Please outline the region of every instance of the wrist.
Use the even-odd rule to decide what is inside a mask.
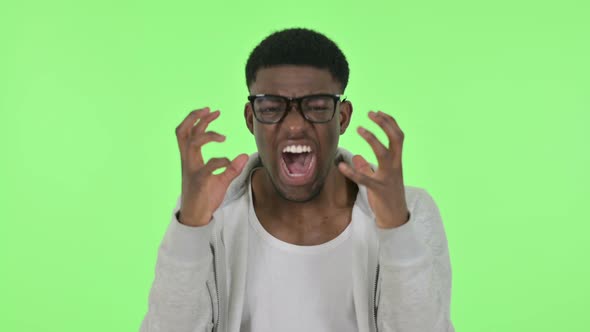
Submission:
[[[411,214],[409,211],[405,215],[405,217],[401,217],[393,218],[390,220],[385,221],[377,219],[376,222],[377,226],[382,229],[390,229],[399,227],[405,224],[410,220]]]
[[[187,226],[196,227],[204,226],[208,224],[210,220],[210,218],[192,218],[182,214],[180,210],[177,213],[177,220],[182,224]]]

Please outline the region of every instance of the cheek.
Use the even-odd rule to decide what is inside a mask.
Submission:
[[[254,125],[254,134],[257,147],[259,155],[262,160],[266,165],[270,165],[270,161],[269,159],[272,156],[271,145],[272,134],[270,132],[263,130],[258,126]]]
[[[339,131],[339,126],[336,124],[331,126],[324,131],[321,136],[322,152],[322,156],[317,156],[321,159],[324,166],[323,168],[327,170],[332,166],[331,158],[335,155],[338,147],[340,134]]]
[[[325,142],[327,143],[327,147],[331,150],[335,150],[337,147],[339,140],[340,132],[340,128],[338,124],[336,122],[336,124],[332,126],[326,131],[325,136]]]
[[[265,153],[266,140],[265,139],[263,133],[259,132],[255,129],[254,132],[255,139],[258,150],[261,155],[264,155]]]

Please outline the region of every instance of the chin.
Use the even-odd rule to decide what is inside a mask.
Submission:
[[[293,202],[300,203],[304,203],[312,200],[319,195],[320,191],[320,190],[315,191],[317,192],[304,191],[306,192],[301,192],[301,190],[292,190],[288,192],[277,190],[279,196],[280,196],[284,199]]]
[[[308,185],[304,186],[290,186],[283,183],[278,185],[273,179],[273,185],[277,195],[284,199],[288,201],[300,203],[304,203],[312,200],[317,197],[320,193],[324,185],[325,179],[317,179]]]

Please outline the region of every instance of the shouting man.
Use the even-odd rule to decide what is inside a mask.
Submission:
[[[182,164],[182,191],[158,253],[155,278],[149,295],[149,308],[141,326],[141,332],[228,331],[276,332],[281,331],[343,331],[452,332],[454,328],[450,318],[451,272],[446,236],[437,204],[425,189],[404,185],[402,173],[402,151],[404,135],[395,119],[384,112],[368,112],[368,117],[385,132],[389,142],[384,144],[369,130],[359,127],[356,131],[370,146],[379,164],[374,165],[338,146],[340,136],[347,131],[353,111],[352,103],[342,97],[349,78],[348,62],[338,46],[324,35],[309,29],[288,29],[271,34],[252,51],[246,65],[246,82],[250,94],[244,108],[245,124],[255,140],[258,153],[242,154],[231,160],[224,158],[203,159],[201,149],[204,144],[223,141],[225,136],[206,129],[221,113],[207,108],[192,111],[176,129]],[[226,171],[213,174],[220,167]]]

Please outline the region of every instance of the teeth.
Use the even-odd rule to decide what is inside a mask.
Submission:
[[[311,152],[311,148],[310,146],[302,145],[289,145],[284,148],[282,152],[285,153],[285,152],[294,153],[301,153],[305,152],[307,153]]]

